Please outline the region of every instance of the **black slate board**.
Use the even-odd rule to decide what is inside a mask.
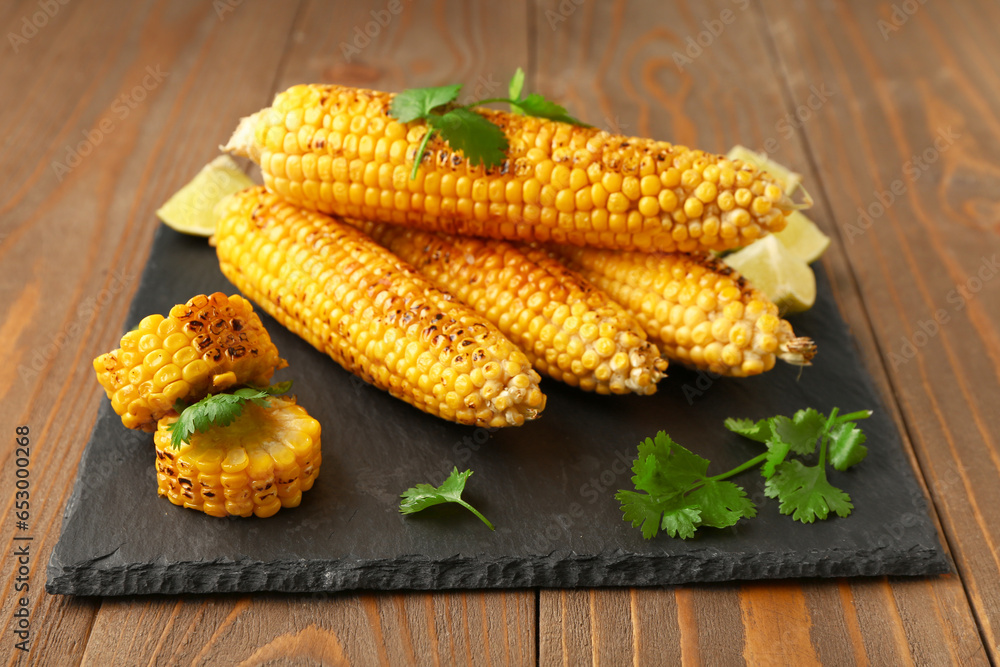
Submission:
[[[151,434],[125,430],[104,399],[65,512],[62,534],[49,563],[46,589],[51,593],[88,595],[370,589],[438,589],[657,585],[742,579],[870,575],[930,575],[950,570],[891,417],[880,402],[819,269],[819,303],[792,321],[798,333],[815,338],[820,351],[813,366],[803,371],[785,364],[762,377],[740,380],[716,379],[673,365],[655,397],[599,397],[544,380],[549,405],[540,419],[523,427],[493,431],[455,425],[427,415],[358,380],[262,313],[262,319],[289,365],[275,380],[294,378],[298,399],[323,425],[323,462],[320,477],[299,508],[266,519],[219,519],[176,507],[157,495]],[[613,492],[629,485],[629,466],[638,441],[663,429],[723,471],[760,452],[756,445],[722,429],[723,418],[789,414],[808,405],[823,411],[875,408],[875,415],[864,423],[870,455],[850,473],[832,473],[832,482],[849,490],[857,507],[851,517],[804,526],[778,513],[777,502],[764,497],[760,477],[751,471],[737,478],[758,505],[759,517],[725,530],[705,529],[688,542],[661,536],[648,542],[623,520]],[[128,329],[149,313],[160,313],[198,293],[235,292],[219,271],[213,250],[201,239],[186,237],[161,226],[129,315]],[[408,518],[398,514],[398,493],[418,482],[440,483],[453,466],[474,468],[466,495],[497,527],[495,534],[460,507],[439,507]]]

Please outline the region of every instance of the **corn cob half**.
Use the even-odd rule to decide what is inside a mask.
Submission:
[[[612,134],[601,130],[486,109],[476,110],[503,130],[509,142],[508,159],[499,167],[488,170],[473,165],[435,134],[414,179],[409,178],[417,150],[428,128],[422,120],[402,124],[388,115],[392,94],[334,85],[297,85],[277,95],[272,106],[243,120],[225,149],[258,162],[268,189],[305,208],[352,218],[401,224],[433,231],[516,240],[564,243],[622,249],[673,251],[720,250],[742,246],[785,225],[784,213],[794,206],[776,179],[751,164],[660,141]]]
[[[305,211],[258,187],[234,195],[224,203],[214,239],[223,273],[273,317],[361,378],[425,411],[459,423],[496,427],[520,424],[535,417],[544,408],[545,398],[538,386],[540,379],[524,354],[487,320],[436,288],[411,267],[354,227],[311,211]]]
[[[238,417],[227,426],[213,426],[208,431],[193,433],[189,441],[176,449],[172,448],[169,426],[179,418],[175,413],[162,418],[154,435],[158,492],[174,504],[202,511],[213,516],[269,517],[281,509],[295,507],[301,503],[302,494],[313,486],[321,464],[321,425],[292,399],[270,398],[267,408],[249,402]]]
[[[615,302],[541,250],[500,242],[429,232],[378,223],[355,223],[381,244],[414,267],[439,288],[454,295],[493,323],[527,354],[533,366],[543,374],[590,392],[623,394],[631,392],[646,395],[654,393],[667,365],[638,323]]]
[[[126,427],[154,431],[158,420],[170,412],[178,400],[193,402],[236,384],[267,385],[275,370],[286,366],[249,302],[238,295],[198,295],[184,304],[174,306],[167,317],[158,314],[145,317],[136,328],[123,336],[119,348],[96,358],[93,363],[98,380]]]
[[[665,355],[686,365],[728,376],[751,376],[770,370],[778,358],[795,365],[808,365],[817,350],[811,339],[795,336],[790,323],[778,317],[778,307],[762,293],[754,289],[735,271],[720,261],[701,255],[622,252],[561,246],[555,250],[569,265],[606,292],[635,316],[653,340],[658,341]]]

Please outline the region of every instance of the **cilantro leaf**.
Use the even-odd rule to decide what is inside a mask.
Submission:
[[[827,421],[826,417],[814,409],[798,410],[791,419],[784,416],[776,416],[770,420],[774,437],[787,444],[792,451],[801,455],[808,455],[815,451],[818,439],[826,433]]]
[[[858,463],[867,456],[868,450],[863,444],[866,440],[865,434],[852,422],[844,422],[834,426],[830,433],[829,452],[830,463],[839,471],[843,471]]]
[[[531,93],[526,97],[517,101],[517,106],[522,112],[532,116],[538,117],[585,127],[590,127],[590,126],[568,114],[567,110],[563,107],[547,99],[539,93]]]
[[[188,442],[195,432],[205,432],[214,426],[225,427],[232,423],[242,412],[244,405],[251,401],[262,406],[266,406],[268,397],[286,392],[292,387],[289,381],[264,388],[252,387],[243,387],[232,392],[210,395],[191,405],[185,406],[179,401],[174,407],[179,413],[178,419],[168,427],[172,448],[180,448],[183,443]]]
[[[624,520],[630,522],[633,527],[641,528],[644,539],[652,539],[659,531],[664,511],[660,503],[649,494],[626,490],[620,490],[615,497],[620,502]]]
[[[763,419],[755,423],[749,419],[741,419],[727,418],[724,423],[725,427],[731,431],[748,438],[762,443],[766,442],[772,437],[771,420],[767,419]]]
[[[404,123],[427,117],[436,108],[452,102],[457,98],[462,87],[461,83],[449,86],[409,89],[395,95],[390,104],[389,115]]]
[[[525,79],[525,74],[522,68],[518,67],[511,79],[508,88],[508,93],[510,100],[510,108],[512,113],[524,114],[524,111],[515,103],[520,101]]]
[[[614,497],[620,502],[624,520],[641,529],[645,538],[650,540],[662,528],[672,537],[691,538],[699,526],[724,527],[734,525],[740,518],[756,516],[756,509],[742,488],[735,484],[707,476],[708,461],[674,442],[666,433],[661,431],[652,439],[648,438],[639,445],[637,457],[632,467],[635,490],[620,490]]]
[[[472,164],[481,164],[488,168],[496,166],[503,162],[508,145],[507,138],[500,128],[482,116],[466,108],[458,108],[440,116],[432,115],[428,117],[429,124],[446,140],[453,150],[460,150]]]
[[[422,483],[408,489],[401,495],[400,512],[404,514],[410,514],[418,512],[435,505],[446,503],[456,503],[466,508],[487,525],[491,530],[495,530],[494,526],[477,510],[461,498],[467,479],[474,473],[470,469],[460,473],[456,466],[446,480],[438,487]]]
[[[719,528],[725,528],[736,524],[741,517],[751,518],[756,516],[756,507],[748,497],[744,489],[736,484],[727,481],[710,480],[686,496],[688,501],[697,505],[701,510],[701,525]]]
[[[767,446],[768,450],[761,471],[762,476],[766,479],[770,479],[775,473],[777,466],[781,464],[785,459],[790,451],[790,447],[788,444],[776,439],[772,439],[767,442]]]
[[[806,466],[796,459],[782,463],[779,467],[777,473],[765,483],[765,496],[780,499],[779,511],[783,514],[791,514],[793,519],[805,523],[813,523],[817,518],[825,520],[831,510],[841,517],[848,517],[853,509],[849,494],[830,484],[826,477],[825,466]]]

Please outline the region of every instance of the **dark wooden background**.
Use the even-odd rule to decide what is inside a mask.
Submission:
[[[992,0],[931,1],[725,0],[691,2],[567,0],[478,3],[389,0],[354,2],[219,0],[212,2],[25,0],[0,5],[0,133],[0,312],[0,399],[0,480],[4,551],[0,557],[0,653],[12,662],[51,664],[526,664],[812,664],[997,664],[1000,647],[1000,280],[995,280],[1000,241],[1000,4]],[[92,377],[91,358],[115,345],[153,237],[156,208],[213,156],[240,116],[266,105],[275,92],[297,82],[328,81],[388,89],[461,82],[484,93],[499,92],[519,64],[528,72],[530,86],[565,102],[577,115],[606,128],[723,152],[736,143],[771,150],[778,160],[802,172],[817,205],[810,214],[835,241],[823,260],[838,301],[893,412],[930,498],[956,573],[932,579],[870,579],[690,586],[660,589],[387,594],[205,596],[75,599],[44,594],[45,571],[77,465],[103,394]],[[32,442],[30,654],[15,650],[14,473],[14,427],[30,425]],[[940,310],[949,320],[935,328],[928,324]]]

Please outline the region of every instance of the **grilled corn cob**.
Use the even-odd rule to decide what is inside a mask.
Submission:
[[[344,223],[310,211],[304,211],[259,187],[236,194],[223,204],[215,240],[223,274],[285,326],[365,380],[427,412],[459,423],[492,426],[520,425],[543,410],[545,399],[538,386],[539,377],[523,354],[489,322],[432,285],[416,271],[360,231]]]
[[[776,179],[751,164],[660,141],[609,134],[601,130],[485,109],[477,111],[504,130],[509,144],[507,161],[488,171],[453,151],[435,134],[413,181],[409,176],[417,150],[428,128],[422,120],[403,124],[388,116],[392,94],[334,85],[298,85],[278,94],[271,106],[243,120],[224,149],[254,159],[261,167],[267,188],[298,205],[326,213],[466,235],[625,249],[672,251],[720,250],[738,247],[785,226],[784,213],[794,206]]]
[[[153,431],[158,420],[171,411],[179,399],[192,402],[236,384],[266,385],[275,370],[286,366],[249,302],[238,295],[228,297],[220,292],[209,296],[199,295],[182,305],[175,305],[167,316],[151,315],[141,320],[137,328],[122,336],[120,348],[97,357],[94,362],[97,378],[126,427]]]
[[[553,259],[544,251],[502,242],[441,234],[376,223],[356,223],[374,239],[417,269],[437,287],[457,297],[493,323],[526,353],[533,366],[540,372],[565,383],[602,394],[632,392],[646,395],[654,393],[667,365],[638,323],[610,298]]]
[[[729,376],[751,376],[770,370],[778,358],[795,365],[807,365],[817,350],[811,339],[795,336],[789,323],[778,317],[778,308],[762,293],[754,289],[735,271],[720,261],[701,255],[621,252],[561,246],[556,251],[573,268],[624,306],[633,314],[653,340],[658,341],[665,355],[690,366]]]
[[[179,418],[175,413],[161,419],[154,436],[158,489],[159,495],[165,496],[174,504],[202,511],[213,516],[247,516],[270,517],[283,507],[290,508],[300,505],[303,492],[311,488],[318,474],[321,462],[320,424],[292,399],[271,398],[266,408],[248,402],[241,413],[229,426],[213,426],[208,431],[192,433],[190,442],[173,449],[169,426]]]

